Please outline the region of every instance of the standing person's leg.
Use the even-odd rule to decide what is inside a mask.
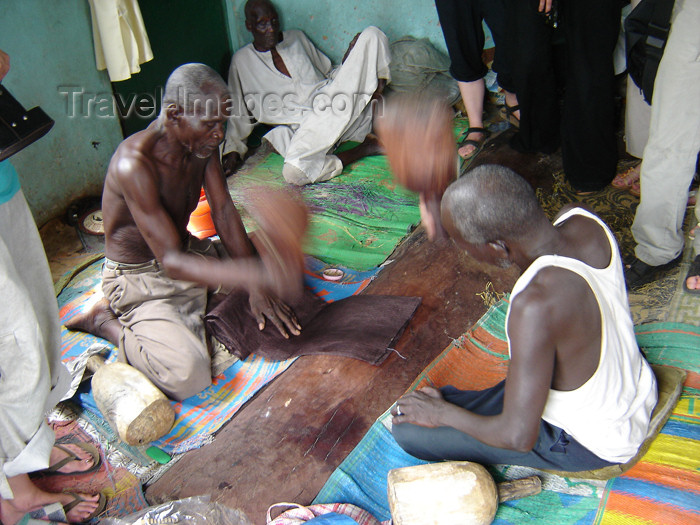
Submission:
[[[627,79],[625,105],[625,135],[626,151],[631,155],[641,159],[643,155],[643,151],[648,140],[651,108],[649,104],[645,101],[641,90],[634,82],[628,74]],[[631,8],[633,9],[642,1],[640,0],[631,0]]]
[[[560,124],[558,98],[552,48],[552,29],[545,24],[544,17],[537,11],[539,0],[505,0],[506,15],[506,49],[509,56],[513,81],[520,108],[520,122],[519,131],[511,141],[511,146],[518,151],[552,153],[558,148],[560,140]]]
[[[3,300],[0,306],[0,369],[2,376],[0,383],[0,410],[4,415],[0,429],[0,445],[5,463],[5,471],[10,475],[30,472],[47,467],[55,436],[45,423],[46,412],[54,407],[70,387],[70,376],[60,361],[60,330],[57,304],[43,245],[21,190],[12,199],[0,206],[0,290]],[[16,463],[8,473],[8,463]]]
[[[566,55],[566,80],[562,120],[562,155],[564,171],[571,185],[577,190],[583,192],[600,190],[611,182],[615,175],[617,162],[617,144],[615,134],[615,91],[613,54],[619,33],[621,10],[620,3],[608,0],[568,0],[560,3],[561,28],[564,32]]]
[[[638,260],[651,267],[663,266],[675,260],[681,253],[684,245],[683,222],[687,206],[688,190],[694,174],[700,143],[700,103],[680,103],[684,100],[700,101],[700,32],[700,4],[693,0],[676,0],[669,38],[657,73],[652,103],[649,141],[644,151],[641,174],[641,200],[636,212],[632,230],[637,245],[635,250]],[[637,286],[654,278],[654,268],[645,268],[642,276],[634,282],[637,272],[626,271],[629,286]]]
[[[46,412],[57,403],[70,387],[70,376],[60,361],[60,329],[57,305],[45,252],[35,224],[22,192],[18,191],[9,201],[0,205],[0,295],[4,299],[0,305],[0,369],[2,376],[0,383],[0,510],[0,519],[9,525],[19,520],[25,513],[55,502],[67,505],[73,496],[40,491],[26,474],[49,467],[55,436],[45,421]],[[69,515],[74,520],[84,519],[97,508],[97,496],[82,495],[87,501]],[[0,169],[13,169],[9,163],[2,163]]]
[[[493,71],[497,73],[497,80],[499,85],[505,92],[505,107],[519,122],[520,114],[513,76],[511,69],[511,52],[509,48],[509,40],[506,35],[506,28],[508,13],[506,9],[505,0],[480,0],[484,19],[490,30],[495,44],[495,54],[492,66]]]
[[[458,82],[460,92],[466,111],[470,130],[464,138],[469,141],[460,146],[458,152],[461,157],[468,158],[474,156],[489,134],[483,129],[483,118],[485,87],[483,78],[488,70],[482,59],[482,53],[485,41],[482,23],[481,1],[475,0],[436,0],[436,6],[447,49],[451,62],[450,73]]]

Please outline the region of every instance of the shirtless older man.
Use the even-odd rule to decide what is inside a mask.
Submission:
[[[376,27],[368,27],[353,39],[340,66],[333,68],[331,61],[299,30],[281,31],[277,12],[269,0],[249,0],[245,5],[246,28],[253,34],[253,42],[234,53],[229,73],[229,85],[233,98],[233,114],[228,126],[224,148],[223,164],[226,175],[233,173],[247,150],[246,140],[256,122],[277,126],[264,136],[285,159],[283,175],[287,182],[300,185],[327,180],[339,174],[346,165],[364,156],[378,154],[382,151],[372,131],[372,100],[378,96],[389,79],[390,51],[386,35]],[[335,146],[344,141],[358,141],[360,145],[339,153],[333,153]]]
[[[148,128],[125,139],[117,149],[109,165],[104,187],[102,205],[105,230],[105,262],[103,272],[103,289],[106,300],[97,303],[90,312],[70,320],[67,328],[87,331],[107,339],[119,347],[121,357],[146,374],[168,397],[181,400],[197,393],[211,384],[210,360],[202,318],[207,304],[208,288],[219,284],[246,289],[250,292],[250,306],[262,330],[266,319],[274,323],[283,335],[298,334],[300,327],[293,313],[286,304],[264,292],[272,281],[269,270],[259,261],[228,191],[218,155],[218,148],[223,139],[230,102],[227,86],[217,73],[204,64],[187,64],[175,69],[166,84],[161,115]],[[193,238],[186,229],[190,215],[197,205],[202,185],[205,190],[220,243]],[[231,257],[222,270],[222,262],[216,259]]]
[[[551,225],[528,182],[508,168],[492,165],[480,166],[443,188],[454,172],[455,149],[446,107],[415,96],[388,103],[379,133],[397,177],[430,197],[426,202],[440,202],[440,207],[423,207],[421,211],[433,235],[443,228],[455,243],[477,259],[503,267],[516,264],[523,272],[513,288],[505,324],[511,358],[506,380],[484,391],[461,391],[448,385],[440,390],[428,387],[404,395],[392,410],[394,438],[408,453],[426,460],[467,460],[490,464],[503,463],[570,471],[581,471],[626,462],[635,455],[647,433],[651,413],[658,399],[655,376],[637,346],[624,281],[621,259],[614,235],[598,217],[575,205],[562,210]],[[445,153],[434,157],[432,169],[423,162],[432,148]],[[416,135],[413,140],[424,148],[406,148],[402,135]],[[406,115],[425,124],[405,127]]]

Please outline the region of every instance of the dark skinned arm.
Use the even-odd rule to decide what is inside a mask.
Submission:
[[[216,155],[212,155],[209,160],[205,169],[204,180],[204,188],[211,211],[211,215],[217,232],[231,259],[242,257],[255,257],[255,251],[245,230],[243,223],[230,195],[222,170],[221,163]]]
[[[222,166],[223,172],[226,177],[230,176],[238,170],[242,163],[241,155],[237,152],[233,151],[229,153],[222,156]]]
[[[154,169],[148,160],[140,156],[122,158],[117,167],[117,178],[128,207],[137,226],[157,260],[161,262],[168,275],[173,278],[187,280],[212,288],[223,284],[231,288],[247,289],[251,295],[251,306],[259,322],[262,314],[271,320],[286,337],[285,324],[292,333],[298,333],[296,321],[288,307],[276,305],[280,302],[262,295],[259,289],[272,282],[259,259],[253,256],[253,248],[248,239],[239,216],[227,192],[225,194],[230,205],[221,206],[225,202],[223,177],[218,159],[213,166],[208,166],[205,179],[207,197],[212,199],[211,208],[219,211],[212,214],[224,245],[231,255],[240,259],[224,262],[213,259],[207,259],[183,252],[179,233],[169,214],[161,204]],[[220,181],[216,184],[216,175]],[[261,322],[264,328],[264,316]]]
[[[210,159],[206,167],[204,183],[205,192],[212,211],[212,218],[218,234],[224,246],[232,259],[255,257],[255,251],[246,232],[239,214],[230,196],[223,172],[218,158],[214,155]],[[267,277],[268,273],[263,271],[261,261],[256,257],[256,261],[261,267],[260,272],[264,274],[264,278],[259,278],[251,282],[249,288],[251,309],[261,330],[265,329],[266,319],[270,320],[284,337],[288,338],[290,333],[298,336],[301,328],[292,309],[277,297],[264,291],[274,285],[274,280]],[[231,269],[231,277],[238,281],[238,276],[233,276],[235,272]],[[236,284],[231,281],[220,281],[225,284]]]
[[[395,423],[407,422],[429,427],[450,426],[475,438],[488,445],[523,452],[531,450],[537,440],[541,418],[552,381],[554,367],[556,331],[551,329],[558,320],[552,309],[553,304],[543,288],[531,285],[514,299],[508,326],[511,342],[512,355],[506,380],[503,412],[493,416],[481,416],[444,401],[439,391],[429,387],[405,395],[398,402],[404,415],[396,417],[396,407],[392,411]]]
[[[354,47],[361,33],[357,33],[351,41],[342,59],[341,64],[344,63]]]
[[[173,278],[187,280],[215,288],[222,282],[214,280],[221,277],[211,263],[219,262],[187,254],[182,251],[180,235],[168,212],[163,207],[160,200],[154,169],[149,160],[139,156],[120,158],[116,175],[125,200],[132,216],[140,232],[158,261],[162,263],[168,275]],[[240,261],[240,271],[232,272],[229,267],[227,275],[236,275],[237,280],[234,284],[229,276],[227,284],[244,288],[264,278],[261,265],[251,258]]]

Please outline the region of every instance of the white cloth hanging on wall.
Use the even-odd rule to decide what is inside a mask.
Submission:
[[[141,64],[153,59],[153,55],[137,0],[89,0],[92,18],[93,33],[97,70],[107,69],[111,82],[129,79],[132,74],[139,72]]]

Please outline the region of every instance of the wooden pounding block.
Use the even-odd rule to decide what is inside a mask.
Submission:
[[[490,474],[482,465],[471,462],[460,462],[453,461],[427,464],[390,470],[388,477],[388,497],[393,525],[484,525],[492,523],[500,502],[536,494],[541,491],[541,482],[537,476],[496,484]]]
[[[128,364],[119,362],[106,364],[101,356],[90,356],[87,367],[95,372],[91,381],[93,394],[98,408],[122,440],[130,445],[143,445],[161,437],[169,432],[174,422],[175,414],[170,401],[143,373]]]

